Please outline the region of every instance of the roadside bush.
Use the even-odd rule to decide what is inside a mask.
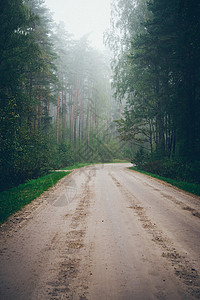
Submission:
[[[59,166],[57,167],[63,167],[71,165],[75,164],[74,163],[74,153],[72,147],[69,143],[61,143],[58,147],[58,153],[57,151]]]
[[[145,170],[147,172],[160,175],[162,172],[162,165],[161,161],[154,161],[150,162],[144,162],[143,165],[143,170]]]
[[[137,168],[143,170],[145,165],[146,165],[147,159],[148,161],[148,156],[146,152],[145,153],[144,148],[141,147],[136,153],[132,161],[131,162],[136,165]]]
[[[52,153],[50,140],[41,133],[37,132],[31,132],[19,129],[13,138],[12,142],[7,143],[6,140],[3,141],[0,153],[1,160],[0,161],[0,190],[4,190],[25,182],[30,179],[45,175],[51,168],[51,159],[55,156],[55,152]]]
[[[196,183],[200,183],[200,163],[199,161],[193,162],[186,162],[188,163],[181,161],[173,160],[165,159],[167,160],[149,162],[145,162],[143,165],[143,170],[150,173],[156,174],[163,177],[178,180]]]

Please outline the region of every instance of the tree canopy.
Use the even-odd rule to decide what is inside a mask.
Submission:
[[[199,120],[200,114],[199,88],[200,68],[199,62],[200,56],[199,46],[200,34],[200,4],[196,1],[164,1],[159,0],[145,1],[119,1],[113,1],[113,28],[107,35],[108,44],[117,45],[117,56],[116,52],[113,61],[113,85],[119,100],[126,98],[126,106],[123,119],[118,122],[120,134],[122,139],[141,141],[149,147],[151,154],[161,158],[166,157],[175,157],[194,161],[199,159],[200,143],[200,124]]]

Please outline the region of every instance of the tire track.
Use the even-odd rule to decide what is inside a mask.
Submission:
[[[174,270],[175,275],[177,276],[184,286],[187,291],[196,299],[200,299],[200,277],[192,262],[182,254],[173,246],[173,242],[166,236],[164,234],[161,229],[159,229],[157,225],[151,221],[147,215],[145,210],[140,200],[132,193],[123,187],[123,186],[115,176],[111,173],[109,173],[113,181],[125,198],[131,205],[127,207],[133,210],[136,215],[138,216],[138,220],[141,222],[142,226],[147,233],[152,236],[152,241],[162,249],[162,257],[166,258],[170,263]]]
[[[56,279],[47,282],[47,291],[49,296],[51,300],[60,299],[86,299],[87,289],[88,288],[87,283],[88,274],[87,270],[89,267],[89,261],[85,259],[84,264],[81,259],[85,250],[85,246],[84,241],[86,233],[87,225],[87,219],[89,215],[90,211],[90,206],[93,194],[91,190],[91,183],[92,179],[95,175],[94,170],[90,170],[88,175],[86,183],[84,184],[82,193],[76,196],[79,199],[81,199],[74,213],[71,217],[70,230],[66,235],[64,241],[60,241],[58,245],[62,245],[62,250],[60,254],[61,260],[55,271],[59,270]],[[82,269],[84,269],[84,273],[83,275]]]

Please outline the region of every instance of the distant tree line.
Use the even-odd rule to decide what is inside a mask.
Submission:
[[[103,56],[89,46],[87,36],[77,41],[65,30],[63,24],[55,24],[52,19],[50,11],[46,8],[43,0],[1,0],[0,5],[0,145],[0,182],[1,190],[47,173],[51,169],[63,167],[71,164],[75,161],[98,161],[111,159],[116,156],[120,147],[116,137],[116,127],[113,122],[113,114],[118,114],[118,107],[113,110],[113,102],[110,95],[110,73],[109,64]]]
[[[127,140],[140,145],[137,155],[132,159],[139,163],[142,168],[169,176],[199,181],[200,161],[200,1],[186,0],[170,0],[166,1],[160,0],[138,0],[134,1],[128,0],[117,0],[112,2],[112,25],[110,31],[106,33],[105,40],[114,50],[112,65],[113,73],[113,86],[115,90],[115,95],[121,102],[124,98],[126,102],[123,118],[117,120],[119,131],[122,140]]]

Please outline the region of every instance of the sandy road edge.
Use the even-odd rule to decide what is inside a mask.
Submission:
[[[28,204],[24,206],[21,210],[17,211],[8,217],[8,218],[4,223],[0,224],[0,237],[10,236],[12,235],[26,225],[29,220],[34,218],[34,216],[37,212],[39,209],[43,209],[48,203],[46,200],[52,193],[56,193],[61,187],[64,183],[65,184],[70,181],[72,176],[76,173],[77,173],[79,169],[73,169],[75,170],[70,170],[71,173],[60,179],[57,183],[52,186],[46,191],[45,191],[38,197],[33,200]]]

